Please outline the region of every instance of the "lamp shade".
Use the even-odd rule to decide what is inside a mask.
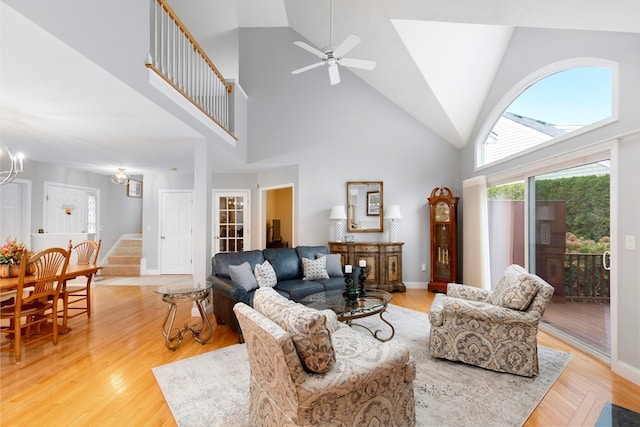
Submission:
[[[385,214],[384,218],[387,219],[393,219],[391,220],[398,219],[402,219],[402,216],[400,210],[399,205],[391,205],[386,209],[385,210]]]
[[[344,206],[335,206],[333,207],[332,207],[329,219],[334,220],[345,220],[347,219],[346,215],[346,211]]]

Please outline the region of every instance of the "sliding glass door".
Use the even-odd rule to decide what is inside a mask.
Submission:
[[[494,286],[502,270],[511,263],[525,265],[524,260],[528,260],[526,267],[554,286],[554,298],[543,316],[542,322],[559,333],[606,356],[610,356],[610,286],[609,271],[604,268],[603,260],[609,250],[610,192],[610,166],[608,160],[596,162],[529,177],[521,181],[489,188],[490,245],[492,282]]]
[[[604,268],[603,260],[610,248],[610,162],[607,160],[536,176],[530,180],[531,192],[530,199],[535,201],[534,219],[530,224],[531,249],[530,260],[535,260],[535,272],[555,288],[553,303],[549,305],[542,320],[545,324],[606,356],[610,356],[610,282],[609,271]]]

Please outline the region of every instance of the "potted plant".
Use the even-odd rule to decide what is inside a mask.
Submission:
[[[0,277],[17,277],[19,274],[19,269],[20,263],[24,255],[29,253],[28,252],[24,243],[18,243],[16,239],[7,238],[5,244],[0,249]]]

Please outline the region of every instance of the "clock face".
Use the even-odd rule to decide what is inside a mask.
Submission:
[[[441,201],[436,204],[435,211],[435,221],[438,222],[448,222],[450,219],[450,209],[449,205],[445,202]]]

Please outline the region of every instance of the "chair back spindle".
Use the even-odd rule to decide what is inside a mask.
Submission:
[[[65,274],[69,260],[70,252],[62,248],[50,248],[33,255],[21,263],[21,267],[17,293],[20,295],[24,286],[24,281],[27,274],[26,272],[27,264],[32,264],[35,268],[36,281],[32,286],[33,290],[23,301],[28,302],[59,293],[62,283],[61,277]]]
[[[101,244],[101,240],[97,242],[91,240],[87,240],[77,244],[73,249],[76,253],[77,257],[77,264],[81,265],[96,264],[99,251]],[[71,246],[71,240],[70,243]]]

